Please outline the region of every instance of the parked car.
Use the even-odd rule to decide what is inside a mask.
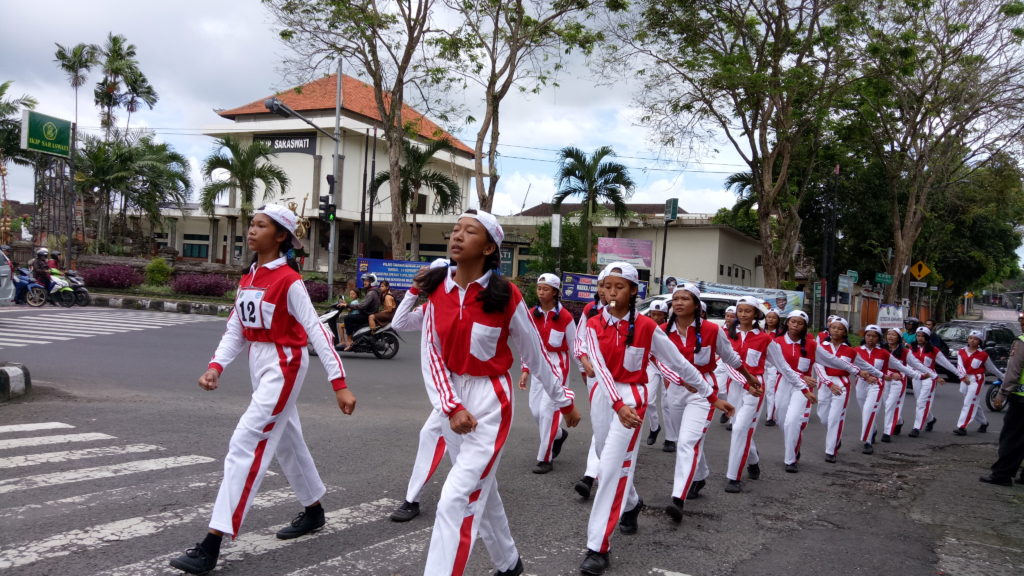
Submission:
[[[701,300],[707,307],[707,318],[712,321],[720,325],[724,324],[726,307],[735,306],[740,297],[735,295],[711,293],[702,293]],[[651,304],[656,300],[665,301],[671,309],[671,294],[662,294],[657,296],[649,297],[637,303],[637,309],[639,313],[646,314],[650,308]]]
[[[979,330],[985,334],[981,345],[988,353],[994,364],[1001,370],[1005,370],[1013,342],[1016,337],[1014,332],[1007,324],[987,321],[962,321],[959,320],[939,325],[936,329],[936,334],[942,338],[949,348],[948,359],[955,365],[957,361],[957,352],[966,346],[966,341],[970,330]]]
[[[0,250],[0,306],[8,306],[13,304],[15,294],[14,271],[13,266],[5,253]]]

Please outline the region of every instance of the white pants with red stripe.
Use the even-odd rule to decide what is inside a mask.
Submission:
[[[784,439],[784,464],[794,464],[798,461],[801,450],[802,434],[807,425],[811,410],[811,401],[801,391],[797,390],[790,384],[786,382],[781,382],[778,389],[784,393],[777,396],[777,404],[786,408],[779,412],[785,416],[782,424]]]
[[[924,426],[931,418],[932,403],[934,395],[934,388],[936,384],[934,377],[923,380],[914,377],[913,384],[916,407],[915,414],[914,429],[922,430]]]
[[[545,391],[542,384],[532,376],[529,391],[529,407],[538,428],[539,444],[536,458],[538,462],[550,462],[552,458],[552,448],[556,439],[560,438],[564,432],[561,428],[561,412]]]
[[[877,416],[881,401],[885,391],[885,379],[880,379],[877,383],[873,384],[859,377],[856,386],[856,394],[858,403],[862,410],[862,429],[860,438],[862,443],[872,443],[872,437],[875,432]]]
[[[418,447],[413,469],[409,481],[405,498],[407,502],[418,502],[422,489],[432,476],[446,453],[447,446],[443,434],[444,427],[448,427],[448,419],[439,411],[435,409],[431,413],[420,430]]]
[[[683,387],[672,384],[666,392],[665,404],[666,432],[668,428],[667,423],[670,419],[674,421],[678,434],[672,496],[685,500],[693,481],[706,479],[709,474],[709,470],[704,453],[704,440],[715,411],[707,398],[691,392]],[[714,375],[709,373],[704,375],[706,381],[714,388]]]
[[[729,421],[735,423],[738,415],[738,411],[742,403],[743,396],[747,394],[743,387],[746,381],[740,381],[732,378],[727,371],[724,379],[719,379],[720,382],[725,380],[726,384],[726,400],[737,409],[737,411]],[[760,380],[763,382],[763,378]]]
[[[634,428],[625,428],[610,406],[606,411],[610,415],[603,429],[593,431],[600,460],[597,491],[595,495],[587,530],[587,548],[604,554],[608,552],[611,534],[616,528],[622,513],[635,507],[640,502],[633,481],[639,449],[642,424]],[[634,408],[643,421],[646,412],[648,395],[646,386],[616,383],[616,389],[625,404]]]
[[[249,366],[253,389],[250,404],[240,419],[231,438],[224,464],[224,477],[215,502],[209,527],[235,537],[259,489],[266,471],[275,455],[301,506],[309,506],[321,499],[327,492],[303,438],[296,402],[308,365],[307,347],[283,347],[272,343],[253,342],[249,350]]]
[[[757,426],[764,400],[764,396],[757,397],[744,390],[741,383],[734,381],[732,386],[743,391],[737,407],[732,427],[727,473],[728,480],[740,480],[745,465],[759,464],[759,457],[754,439]],[[764,389],[763,375],[757,375],[758,380]]]
[[[663,420],[660,416],[659,409],[663,410],[664,378],[661,372],[655,367],[653,362],[649,362],[647,370],[648,380],[647,386],[649,394],[649,400],[647,412],[647,418],[649,422],[649,431],[659,430],[662,425]]]
[[[618,419],[611,410],[611,404],[602,384],[595,378],[588,378],[587,382],[590,405],[590,417],[593,432],[588,454],[585,476],[592,478],[597,478],[599,472],[600,454],[597,438],[597,431],[607,429],[612,418]]]
[[[848,376],[828,376],[828,380],[819,387],[818,402],[818,417],[826,428],[825,445],[825,453],[829,455],[835,455],[840,443],[850,396],[850,385]],[[837,385],[842,391],[839,395],[834,394],[829,387],[829,383]]]
[[[776,369],[771,366],[766,366],[764,376],[764,382],[766,383],[765,392],[765,412],[767,420],[781,420],[777,413],[778,406],[777,401],[779,389],[779,375]]]
[[[492,562],[499,572],[514,568],[519,555],[509,529],[507,518],[497,488],[496,473],[513,419],[512,381],[508,374],[492,377],[475,377],[452,374],[452,385],[467,410],[477,421],[477,429],[464,435],[456,434],[446,423],[443,432],[453,466],[442,488],[424,571],[425,576],[462,575],[478,534],[482,538]]]
[[[966,382],[961,382],[960,389],[964,396],[963,406],[957,424],[957,428],[964,428],[973,421],[977,421],[980,424],[987,426],[988,422],[981,403],[985,382],[985,377],[982,373],[981,375],[970,375],[966,378]]]
[[[884,398],[885,419],[883,429],[883,433],[889,435],[895,435],[896,427],[903,424],[903,409],[906,395],[907,383],[906,376],[901,375],[901,379],[888,381]]]

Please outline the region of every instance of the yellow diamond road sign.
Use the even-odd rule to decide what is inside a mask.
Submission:
[[[910,267],[910,271],[918,281],[927,276],[931,273],[931,269],[922,261],[919,261]]]

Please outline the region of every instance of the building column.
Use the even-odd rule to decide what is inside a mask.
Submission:
[[[167,218],[168,226],[168,237],[167,235],[168,248],[178,249],[180,254],[179,244],[177,238],[177,230],[178,218]]]
[[[228,238],[226,244],[227,249],[225,263],[227,265],[234,265],[233,257],[235,245],[236,232],[238,217],[236,216],[228,216],[227,230]]]
[[[209,218],[210,226],[208,253],[208,262],[212,263],[216,262],[220,244],[219,239],[219,219],[214,217]]]

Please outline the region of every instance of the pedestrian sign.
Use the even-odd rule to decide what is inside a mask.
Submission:
[[[910,271],[918,281],[927,276],[931,273],[931,269],[922,261],[917,261],[914,265],[910,267]]]

